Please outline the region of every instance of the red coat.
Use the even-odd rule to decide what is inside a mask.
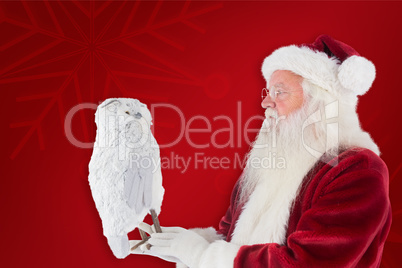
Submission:
[[[341,153],[337,159],[333,159],[329,164],[319,161],[303,180],[300,191],[294,202],[289,219],[285,246],[273,243],[242,246],[235,257],[234,267],[368,267],[376,267],[380,265],[383,247],[391,225],[391,209],[388,194],[389,175],[385,163],[375,154],[370,150],[358,148]],[[223,234],[229,243],[244,204],[238,204],[239,190],[239,181],[234,188],[231,198],[230,206],[220,223],[218,233]],[[335,160],[340,161],[335,167],[330,164]]]

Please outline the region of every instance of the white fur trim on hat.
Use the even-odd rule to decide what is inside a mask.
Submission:
[[[326,53],[313,50],[307,47],[299,47],[295,45],[283,47],[276,50],[269,56],[265,58],[262,67],[262,72],[265,79],[268,83],[273,72],[277,70],[289,70],[301,76],[320,87],[337,96],[342,98],[344,92],[339,86],[343,87],[355,95],[363,95],[369,89],[373,82],[375,77],[375,68],[372,62],[360,56],[352,56],[348,58],[340,65],[339,59],[335,57],[329,58]]]
[[[329,91],[333,91],[337,80],[338,62],[337,58],[330,58],[323,52],[317,52],[313,51],[307,47],[299,47],[292,45],[277,49],[269,56],[265,58],[262,67],[262,73],[268,84],[273,72],[277,70],[289,70],[309,80],[315,84]]]

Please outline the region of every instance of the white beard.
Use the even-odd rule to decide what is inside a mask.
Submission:
[[[267,109],[264,123],[248,156],[247,164],[241,178],[241,197],[240,204],[245,203],[243,210],[237,222],[231,241],[239,245],[263,243],[273,243],[284,244],[286,236],[287,225],[292,204],[298,192],[299,187],[304,177],[317,161],[317,155],[313,156],[305,148],[306,143],[313,148],[325,152],[325,135],[322,135],[320,126],[316,124],[304,129],[304,144],[301,137],[303,123],[308,116],[305,106],[285,119],[278,120],[275,128],[275,118],[278,118],[274,111]]]

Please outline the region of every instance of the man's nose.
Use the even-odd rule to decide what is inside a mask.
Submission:
[[[270,107],[271,108],[275,108],[276,105],[274,101],[273,102],[270,96],[271,95],[267,95],[262,101],[261,106],[265,109]]]

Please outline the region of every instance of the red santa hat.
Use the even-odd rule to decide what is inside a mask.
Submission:
[[[342,96],[344,92],[347,95],[362,95],[366,93],[371,86],[375,78],[375,67],[373,63],[365,58],[360,56],[358,52],[350,46],[334,39],[327,35],[321,35],[311,44],[303,44],[299,46],[293,45],[282,47],[276,50],[264,60],[262,67],[262,74],[268,83],[272,74],[275,70],[288,70],[300,75],[311,82],[337,95]]]

